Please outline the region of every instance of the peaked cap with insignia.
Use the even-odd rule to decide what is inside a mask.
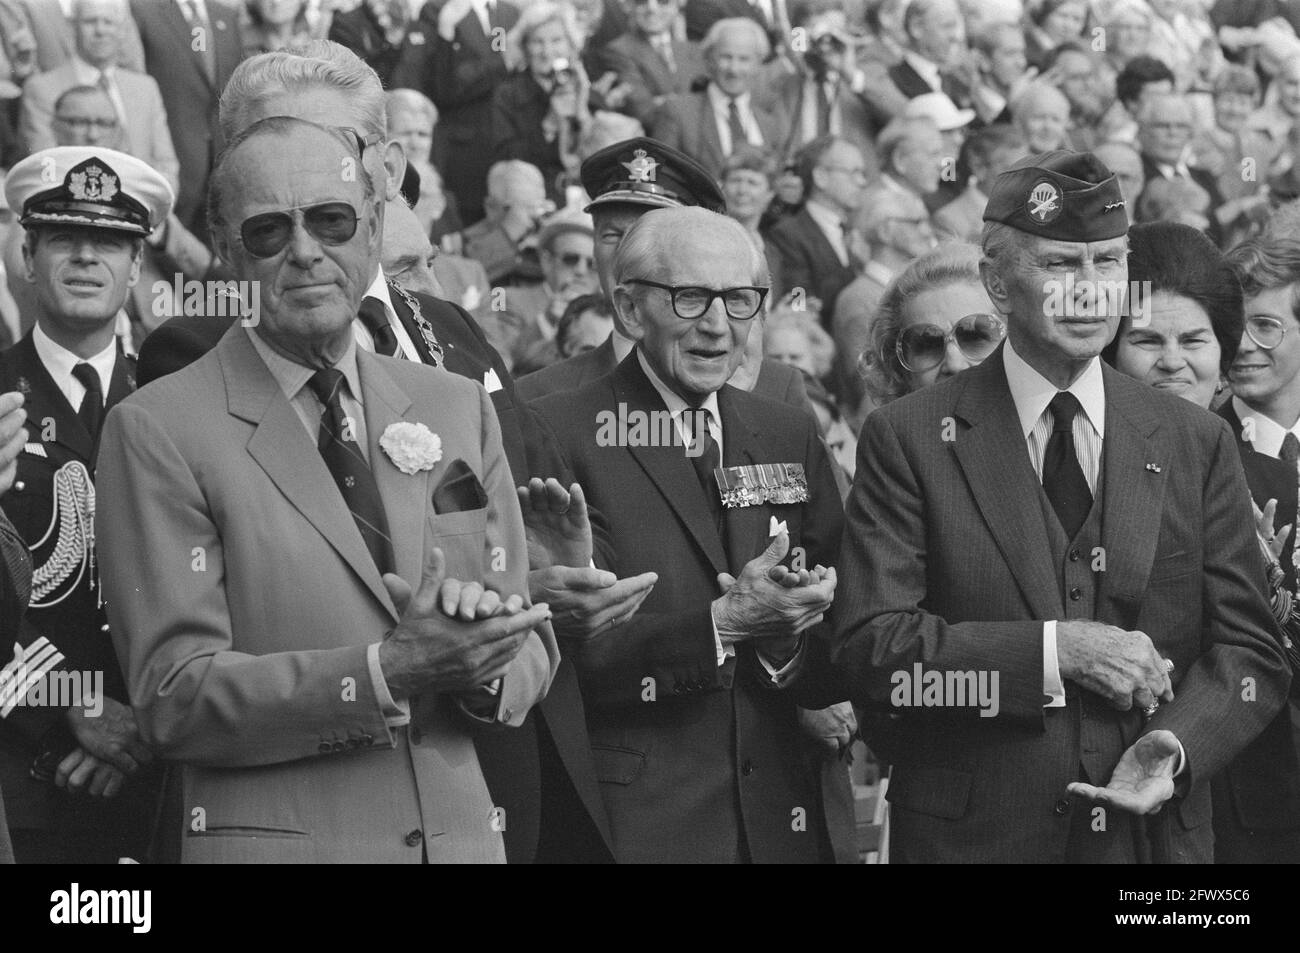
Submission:
[[[19,215],[19,221],[26,228],[48,224],[103,228],[145,237],[168,216],[174,202],[172,188],[164,177],[141,160],[117,151],[95,147],[71,146],[50,148],[33,154],[13,166],[5,182],[6,201]]]
[[[1112,239],[1126,235],[1129,226],[1123,197],[1116,176],[1093,153],[1056,150],[1051,152],[1025,157],[998,176],[991,189],[983,217],[985,222],[999,222],[1031,234],[1050,239],[1074,242],[1088,242]]]
[[[657,208],[699,206],[718,213],[725,213],[726,202],[715,180],[698,162],[681,152],[654,139],[639,137],[618,142],[593,154],[583,162],[580,171],[582,184],[592,200],[585,210],[589,212],[602,205],[621,203]]]

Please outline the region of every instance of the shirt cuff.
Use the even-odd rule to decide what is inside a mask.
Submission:
[[[1065,692],[1059,669],[1056,634],[1056,620],[1044,622],[1043,637],[1043,693],[1050,699],[1044,704],[1044,708],[1053,708],[1066,707]]]
[[[393,698],[384,678],[379,660],[379,643],[372,643],[367,648],[367,663],[374,691],[380,707],[381,713],[389,728],[396,728],[409,724],[410,720],[409,702],[398,701]]]
[[[711,624],[715,641],[716,653],[716,663],[718,667],[723,666],[728,658],[733,657],[735,653],[734,646],[734,642],[730,641],[724,643],[718,631],[715,619],[710,612]]]

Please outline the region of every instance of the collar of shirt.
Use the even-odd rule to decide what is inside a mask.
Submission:
[[[942,82],[940,68],[933,62],[913,51],[907,51],[904,55],[904,59],[931,89],[936,92],[941,91]]]
[[[384,273],[381,268],[376,270],[376,276],[362,298],[375,298],[384,306],[385,314],[401,348],[407,359],[420,362],[421,358],[405,328],[397,316]],[[373,337],[358,315],[353,322],[353,336],[359,346],[372,353],[374,352]]]
[[[1233,408],[1243,424],[1249,419],[1253,421],[1253,438],[1249,441],[1255,451],[1266,456],[1275,458],[1279,457],[1283,440],[1288,432],[1296,434],[1300,439],[1300,421],[1289,430],[1265,415],[1255,411],[1234,395],[1232,399]]]
[[[631,353],[635,346],[635,341],[623,335],[616,329],[611,334],[612,345],[614,352],[616,364],[622,362]]]
[[[285,357],[266,342],[251,327],[245,329],[254,348],[265,364],[283,393],[297,413],[314,445],[316,441],[324,406],[307,384],[316,370]],[[348,387],[341,399],[345,411],[356,423],[354,434],[363,455],[368,455],[364,429],[364,413],[356,354],[356,343],[354,339],[349,341],[346,351],[334,367],[343,373]]]
[[[1026,440],[1058,391],[1057,387],[1019,356],[1007,338],[1004,348],[1004,364],[1011,395],[1016,408],[1023,436]],[[1078,400],[1088,420],[1100,438],[1104,439],[1105,409],[1103,376],[1099,358],[1094,357],[1086,369],[1068,389]]]
[[[714,82],[710,82],[707,87],[706,94],[715,113],[725,122],[727,121],[730,103],[732,98],[722,91]],[[748,119],[750,115],[750,94],[746,92],[734,98],[742,123],[748,126]]]
[[[644,372],[662,399],[677,427],[684,444],[689,444],[693,435],[689,424],[683,420],[683,412],[691,408],[684,399],[670,389],[655,372],[640,349],[637,349],[637,357]],[[713,392],[708,395],[699,408],[708,412],[710,433],[718,447],[720,461],[722,457],[723,445],[717,394]]]
[[[111,64],[102,70],[85,61],[78,55],[74,53],[70,59],[76,79],[80,85],[97,86],[101,71],[109,81],[115,80],[116,66]]]
[[[86,392],[84,386],[72,374],[73,367],[80,363],[89,363],[96,371],[100,379],[102,393],[107,397],[116,360],[116,336],[106,348],[89,358],[84,359],[55,342],[37,324],[33,330],[33,342],[39,358],[56,385],[76,411],[79,407]]]
[[[844,221],[836,211],[814,199],[809,199],[805,204],[806,210],[815,223],[826,236],[840,260],[841,264],[847,264],[849,259],[843,229]]]
[[[864,263],[862,270],[863,275],[870,278],[883,286],[888,286],[890,282],[895,278],[896,273],[891,269],[876,260],[872,259]]]

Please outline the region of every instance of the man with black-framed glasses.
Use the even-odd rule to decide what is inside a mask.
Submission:
[[[619,862],[818,862],[833,857],[819,790],[819,766],[807,757],[796,706],[818,709],[844,699],[820,638],[837,586],[833,558],[843,514],[829,463],[812,421],[797,409],[728,385],[769,293],[766,264],[739,222],[699,207],[646,211],[629,230],[613,256],[614,304],[636,347],[611,374],[568,392],[545,396],[532,405],[550,422],[588,502],[607,517],[610,548],[598,547],[600,566],[618,574],[655,571],[661,580],[632,619],[574,648],[598,775]]]

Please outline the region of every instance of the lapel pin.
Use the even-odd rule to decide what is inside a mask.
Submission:
[[[1154,463],[1146,463],[1146,469],[1151,472],[1156,473],[1160,473],[1162,468],[1158,465]]]

